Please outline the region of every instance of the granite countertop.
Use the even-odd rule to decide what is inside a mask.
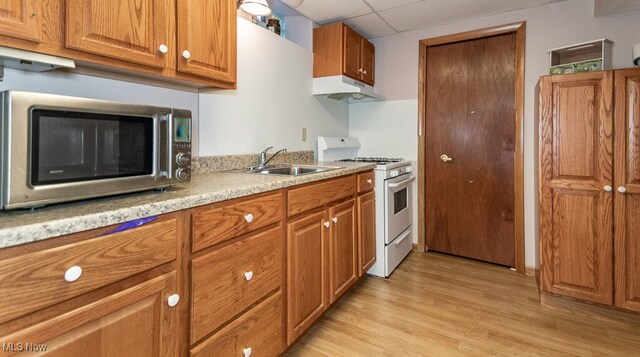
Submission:
[[[349,174],[375,168],[376,164],[321,162],[317,162],[313,164],[324,166],[340,166],[344,168],[318,173],[298,176],[264,175],[227,172],[195,174],[190,183],[170,187],[165,192],[151,191],[53,205],[33,210],[19,210],[0,212],[0,248],[13,246],[120,223],[140,218],[167,213],[240,197]]]

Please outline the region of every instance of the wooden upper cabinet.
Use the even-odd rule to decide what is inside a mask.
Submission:
[[[236,0],[178,0],[177,24],[178,42],[178,71],[226,82],[234,83],[236,79]]]
[[[8,36],[38,42],[42,36],[42,25],[42,15],[41,11],[42,2],[37,0],[5,0],[0,3],[0,35]]]
[[[314,29],[313,34],[314,68],[314,77],[322,77],[340,75],[344,75],[370,85],[374,85],[375,49],[373,44],[365,39],[351,28],[342,23],[335,23]]]
[[[612,304],[613,280],[612,262],[613,258],[613,176],[613,71],[571,75],[542,77],[540,84],[540,176],[541,282],[541,286],[544,291],[605,304]]]
[[[330,279],[331,285],[330,298],[331,304],[335,301],[356,282],[358,275],[358,271],[357,267],[358,261],[358,248],[356,230],[356,211],[355,200],[353,199],[330,208],[329,213],[331,221],[330,256],[329,258],[331,263],[330,272]]]
[[[114,0],[110,1],[92,0],[66,0],[66,47],[82,51],[136,63],[158,68],[168,68],[175,62],[175,41],[173,16],[175,3],[171,0]]]
[[[619,307],[640,312],[640,161],[640,69],[635,69],[615,71],[615,168],[615,182],[614,186],[615,194],[615,274],[616,280],[615,305]]]

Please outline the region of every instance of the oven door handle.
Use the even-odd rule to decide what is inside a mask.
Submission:
[[[412,176],[412,177],[402,181],[395,183],[389,183],[388,186],[390,188],[396,188],[407,184],[415,180],[415,177]]]
[[[409,228],[405,233],[400,236],[402,237],[398,237],[394,243],[396,246],[398,245],[408,237],[410,236],[411,232],[411,231]]]

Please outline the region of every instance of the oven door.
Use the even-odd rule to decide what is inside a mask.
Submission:
[[[384,185],[385,193],[385,208],[384,206],[385,220],[385,244],[389,244],[412,224],[412,204],[411,200],[412,194],[412,182],[416,179],[410,174],[406,174],[385,181]]]

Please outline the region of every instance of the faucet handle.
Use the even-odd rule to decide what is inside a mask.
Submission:
[[[272,149],[273,147],[274,146],[270,146],[268,147],[261,152],[261,154],[266,154],[268,150]]]

